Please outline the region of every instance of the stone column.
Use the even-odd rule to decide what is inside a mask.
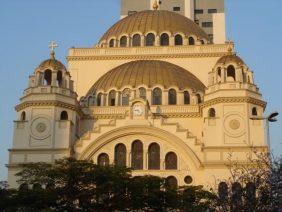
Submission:
[[[119,106],[121,101],[120,100],[120,96],[121,96],[119,91],[116,91],[115,104],[117,106]]]
[[[170,36],[169,37],[169,46],[174,46],[174,36],[172,35]]]
[[[177,105],[184,105],[184,92],[182,91],[177,91]]]
[[[51,84],[53,86],[57,86],[57,71],[52,71],[52,75]]]
[[[143,35],[141,35],[141,46],[145,46],[145,36]]]
[[[155,46],[160,46],[160,36],[156,35],[155,40]]]
[[[168,90],[166,89],[167,90],[163,90],[162,93],[162,105],[168,105]]]
[[[235,71],[236,75],[236,81],[240,82],[244,82],[243,81],[242,69],[239,67],[238,69],[237,67]]]
[[[152,105],[152,90],[150,89],[146,89],[146,93],[147,99],[149,103],[149,105]]]

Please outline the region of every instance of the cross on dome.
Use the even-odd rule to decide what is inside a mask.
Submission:
[[[51,50],[51,58],[54,59],[55,59],[55,48],[58,47],[58,46],[55,41],[52,41],[49,46],[49,47]]]

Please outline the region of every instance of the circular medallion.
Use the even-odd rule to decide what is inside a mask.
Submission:
[[[38,140],[41,140],[45,139],[50,136],[51,128],[51,124],[48,118],[44,117],[37,117],[33,119],[30,128],[31,136],[34,138]]]
[[[232,137],[237,137],[242,136],[245,132],[245,122],[243,116],[242,116],[239,114],[230,114],[226,116],[224,122],[224,129],[227,134]]]
[[[229,124],[230,128],[234,130],[236,130],[240,128],[240,122],[236,119],[234,119],[230,121]]]
[[[43,133],[46,129],[46,125],[43,123],[39,123],[38,125],[37,123],[36,129],[39,133]]]

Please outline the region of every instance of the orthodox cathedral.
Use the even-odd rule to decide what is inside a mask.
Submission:
[[[67,67],[56,59],[54,50],[57,45],[52,41],[50,58],[40,63],[28,80],[28,85],[15,109],[17,114],[14,126],[13,147],[9,150],[8,181],[11,187],[18,186],[15,174],[20,171],[22,163],[43,162],[51,163],[58,159],[71,156],[80,159],[90,160],[101,165],[115,164],[121,166],[131,167],[134,175],[155,175],[165,178],[173,185],[207,185],[213,183],[215,179],[226,179],[231,175],[227,166],[230,155],[239,163],[248,163],[248,158],[252,153],[253,148],[259,151],[267,151],[263,121],[253,119],[262,116],[266,106],[254,81],[254,73],[234,51],[234,43],[225,39],[224,13],[217,14],[217,10],[205,4],[201,10],[194,5],[192,0],[176,0],[174,6],[162,9],[167,1],[139,0],[148,2],[148,8],[132,11],[125,0],[122,3],[122,17],[101,38],[95,46],[87,48],[71,48],[67,57]],[[204,17],[211,17],[205,23]],[[133,7],[139,7],[137,2]]]

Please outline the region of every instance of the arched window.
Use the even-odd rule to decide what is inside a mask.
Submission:
[[[168,98],[169,105],[176,105],[177,101],[177,97],[176,90],[174,89],[170,89],[168,93],[170,95],[168,96],[169,100]]]
[[[151,170],[159,170],[160,168],[160,147],[157,143],[153,143],[149,146],[148,151],[148,169]]]
[[[228,66],[227,71],[227,81],[236,81],[236,76],[235,69],[233,65],[229,65],[231,66]]]
[[[198,104],[202,103],[202,100],[200,94],[198,94],[196,95],[198,103]]]
[[[175,37],[175,45],[183,45],[183,39],[181,35],[179,34],[178,33]]]
[[[248,203],[253,204],[255,203],[256,197],[256,187],[254,183],[252,182],[248,182],[246,185],[245,189],[246,191],[246,199]]]
[[[62,86],[62,79],[63,81],[62,75],[62,71],[58,71],[57,74],[57,86],[60,87]]]
[[[219,84],[221,82],[221,78],[222,72],[221,74],[221,69],[220,66],[217,70],[218,80]]]
[[[169,44],[169,38],[168,34],[164,33],[163,33],[160,38],[160,45],[163,46],[168,46]]]
[[[239,209],[241,208],[242,204],[242,200],[243,190],[241,184],[237,182],[236,182],[232,184],[232,198],[231,196],[232,207],[234,210],[235,211],[240,211]]]
[[[102,153],[98,156],[97,163],[98,165],[103,166],[108,166],[109,164],[109,158],[108,154],[104,153]]]
[[[170,176],[166,178],[166,183],[169,189],[171,189],[176,190],[178,186],[177,180],[174,176]]]
[[[146,100],[146,89],[142,87],[140,88],[139,89],[139,97],[145,100]]]
[[[115,106],[116,102],[116,91],[112,90],[113,91],[110,91],[108,98],[108,105],[111,106]]]
[[[165,159],[165,169],[168,170],[177,170],[177,156],[174,152],[170,152],[166,154]]]
[[[220,182],[218,186],[218,194],[220,201],[225,202],[228,198],[228,185],[224,182]]]
[[[24,110],[21,114],[20,119],[20,121],[26,121],[26,112]]]
[[[141,36],[139,34],[135,34],[132,39],[132,46],[141,46]]]
[[[152,105],[162,105],[162,90],[160,88],[156,88],[153,90],[152,101]]]
[[[125,89],[122,93],[122,105],[124,106],[128,106],[129,105],[130,95],[130,89]]]
[[[193,37],[189,37],[188,40],[189,45],[195,45],[195,41]]]
[[[208,112],[208,117],[211,118],[215,118],[216,116],[216,112],[214,108],[210,108]]]
[[[184,91],[184,103],[185,105],[189,105],[190,103],[190,95],[188,91]]]
[[[22,192],[27,192],[28,190],[28,184],[26,183],[24,183],[19,186],[19,191]]]
[[[146,40],[146,44],[145,42],[146,46],[154,46],[155,44],[155,35],[153,33],[149,33],[148,35],[147,33]]]
[[[141,141],[137,140],[132,143],[131,152],[131,165],[132,169],[137,170],[142,170],[143,168],[143,145]]]
[[[32,189],[38,191],[42,189],[42,187],[39,183],[35,183],[34,185],[33,183]]]
[[[109,43],[109,47],[114,47],[115,43],[115,40],[113,39],[111,39]]]
[[[254,107],[252,109],[252,116],[257,116],[258,114],[257,109],[258,108]]]
[[[97,106],[102,106],[102,95],[100,92],[97,96]]]
[[[44,85],[51,85],[52,77],[52,71],[48,69],[49,70],[45,70],[44,75]]]
[[[127,45],[127,37],[126,36],[122,36],[120,40],[120,47],[126,47]]]
[[[68,113],[66,111],[62,111],[60,116],[60,120],[68,120]]]
[[[123,144],[117,144],[115,147],[115,156],[114,154],[115,165],[125,167],[126,165],[126,146]]]

